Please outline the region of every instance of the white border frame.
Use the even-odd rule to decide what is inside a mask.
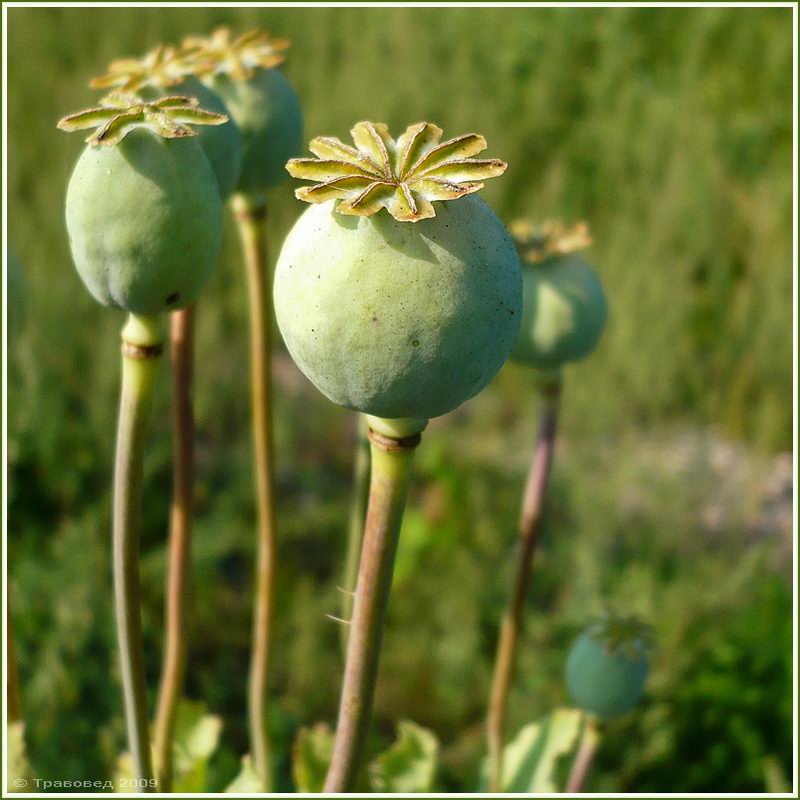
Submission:
[[[442,8],[548,8],[552,7],[593,8],[640,7],[653,8],[791,8],[793,37],[793,263],[793,481],[793,515],[794,519],[792,556],[793,592],[793,647],[794,651],[793,722],[795,735],[792,772],[792,793],[758,793],[758,797],[792,798],[798,796],[798,755],[797,738],[798,716],[798,599],[797,595],[798,565],[797,541],[798,407],[797,341],[798,331],[798,125],[798,2],[483,2],[346,2],[162,2],[2,2],[2,9],[2,164],[3,172],[2,195],[2,276],[4,289],[2,296],[2,562],[2,627],[4,632],[7,615],[7,489],[8,485],[7,442],[7,265],[7,91],[7,33],[9,8],[27,8],[70,7],[74,8],[119,7],[161,8],[168,7],[209,7],[242,8],[265,7],[292,8],[336,7],[349,8],[403,7]],[[89,796],[116,798],[123,796],[138,798],[169,797],[253,797],[248,793],[194,793],[181,795],[158,793],[136,793],[121,795],[111,792],[97,792]],[[86,792],[25,792],[15,796],[38,798],[58,797],[84,798],[90,795]],[[494,795],[475,793],[426,793],[411,796],[435,798],[482,798]],[[743,798],[754,797],[752,793],[685,793],[679,796],[688,798],[717,797]],[[675,797],[677,793],[630,793],[626,794],[592,793],[592,797]],[[3,735],[2,770],[2,798],[8,795],[7,742]],[[2,636],[2,675],[4,688],[7,680],[7,657],[6,638]],[[276,793],[262,796],[292,798],[311,796],[296,793]],[[7,712],[5,694],[3,690],[3,733],[7,728]],[[587,796],[574,794],[516,796],[575,797]],[[402,797],[410,795],[384,794],[375,797]],[[357,795],[333,794],[329,797],[352,797]]]

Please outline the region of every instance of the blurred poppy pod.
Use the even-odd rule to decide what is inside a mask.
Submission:
[[[648,671],[647,651],[650,639],[650,629],[635,618],[624,618],[614,615],[608,615],[589,626],[575,641],[568,652],[565,674],[568,691],[577,706],[601,719],[606,719],[622,715],[632,710],[640,701]]]
[[[235,38],[230,29],[222,26],[209,37],[188,37],[181,46],[185,58],[194,65],[195,73],[222,98],[231,116],[239,127],[242,141],[242,170],[236,189],[241,192],[261,192],[287,180],[284,168],[286,160],[300,153],[303,122],[300,100],[290,82],[277,67],[284,61],[289,44],[287,40],[271,37],[266,31],[254,30]]]
[[[578,251],[591,243],[586,224],[581,224],[570,230],[557,223],[547,223],[539,228],[518,220],[510,228],[523,262],[523,319],[511,355],[511,360],[543,370],[556,370],[570,362],[582,359],[595,348],[605,326],[607,315],[607,303],[601,283],[594,269]]]

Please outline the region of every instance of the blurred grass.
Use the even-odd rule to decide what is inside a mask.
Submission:
[[[286,70],[304,100],[307,138],[324,132],[343,137],[357,119],[386,120],[394,132],[427,117],[451,134],[479,130],[511,168],[483,191],[502,217],[589,219],[596,243],[591,253],[609,293],[612,319],[597,354],[569,372],[552,503],[512,708],[516,728],[564,699],[560,664],[570,637],[602,600],[616,601],[651,618],[659,638],[649,700],[643,712],[618,724],[605,749],[595,787],[616,790],[759,791],[767,756],[790,767],[790,601],[785,530],[771,518],[762,522],[774,453],[791,449],[791,14],[789,9],[447,9],[13,8],[8,10],[9,235],[29,283],[27,326],[15,337],[9,385],[11,586],[32,758],[40,776],[91,778],[107,774],[121,743],[108,567],[109,476],[116,409],[119,315],[95,305],[71,266],[63,220],[64,191],[81,139],[55,131],[56,119],[93,101],[85,81],[112,59],[221,24],[265,26],[294,41]],[[444,741],[443,787],[462,791],[474,787],[483,746],[481,726],[496,629],[509,577],[518,497],[536,422],[530,375],[509,366],[483,395],[432,427],[419,454],[418,479],[404,531],[378,698],[378,738],[392,736],[394,720],[405,716],[434,728]],[[221,265],[199,309],[197,410],[199,421],[195,616],[188,693],[225,716],[224,745],[213,774],[222,786],[246,747],[244,712],[253,541],[245,347],[245,296],[231,227]],[[281,356],[276,365],[281,536],[275,726],[285,751],[299,723],[334,717],[339,677],[338,632],[324,613],[335,612],[346,522],[353,416],[329,405]],[[159,666],[165,523],[169,492],[168,383],[164,372],[149,457],[143,549],[149,667],[153,687]],[[301,208],[285,186],[271,200],[270,234],[273,253]],[[724,439],[741,442],[727,468],[715,470],[714,459]]]

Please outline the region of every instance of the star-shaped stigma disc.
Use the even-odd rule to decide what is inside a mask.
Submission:
[[[128,133],[137,128],[145,128],[164,138],[176,138],[196,136],[197,132],[190,125],[219,125],[228,122],[228,116],[199,108],[197,99],[183,96],[169,96],[150,101],[128,94],[112,94],[102,100],[100,105],[65,117],[59,121],[57,127],[68,132],[80,130],[96,129],[86,140],[91,145],[113,146],[123,140]]]
[[[268,69],[284,63],[289,45],[288,39],[272,37],[266,30],[255,29],[235,37],[229,27],[217,28],[209,37],[189,37],[184,40],[181,47],[181,56],[199,77],[205,78],[220,74],[224,74],[235,80],[248,80],[252,78],[256,68]]]
[[[485,137],[472,133],[441,142],[442,130],[432,123],[422,122],[412,125],[395,141],[384,123],[358,122],[351,131],[355,147],[345,144],[333,137],[317,137],[310,142],[309,149],[318,157],[291,159],[285,167],[293,177],[318,182],[312,186],[297,189],[295,193],[299,199],[312,203],[320,203],[335,199],[340,200],[336,209],[341,214],[371,216],[384,207],[398,221],[414,222],[435,216],[434,201],[453,200],[482,189],[484,179],[501,175],[508,166],[500,160],[470,158],[487,147]]]
[[[508,227],[521,258],[524,262],[535,264],[555,255],[565,255],[591,246],[592,242],[588,224],[584,222],[580,222],[569,228],[560,221],[551,220],[538,224],[525,220],[516,220]]]

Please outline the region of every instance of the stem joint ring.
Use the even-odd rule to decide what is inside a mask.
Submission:
[[[395,439],[378,433],[371,428],[368,428],[368,437],[371,443],[377,447],[387,452],[400,452],[408,450],[412,450],[418,446],[421,440],[421,434],[417,433],[409,437]]]
[[[121,350],[124,357],[136,360],[145,360],[157,358],[161,356],[163,352],[163,344],[149,345],[137,345],[123,339]]]

